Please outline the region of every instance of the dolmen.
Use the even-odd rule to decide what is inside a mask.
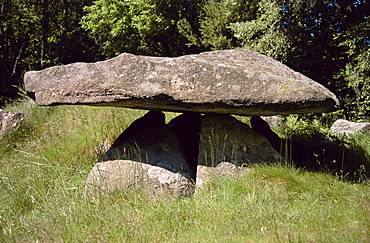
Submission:
[[[111,59],[94,63],[76,63],[48,68],[44,70],[27,72],[24,77],[25,87],[30,96],[34,98],[38,105],[61,105],[65,104],[122,107],[149,110],[147,114],[132,123],[130,127],[119,136],[106,153],[102,154],[98,162],[91,171],[86,182],[86,195],[95,197],[99,194],[107,194],[135,187],[146,187],[155,195],[163,193],[172,197],[193,195],[195,182],[206,180],[198,172],[220,175],[223,173],[204,172],[208,169],[243,167],[252,163],[279,163],[284,159],[264,136],[231,115],[252,116],[264,116],[309,113],[321,113],[333,111],[340,105],[336,96],[323,86],[269,57],[250,50],[235,49],[208,52],[177,57],[158,57],[142,56],[125,53]],[[166,124],[164,110],[183,113]]]

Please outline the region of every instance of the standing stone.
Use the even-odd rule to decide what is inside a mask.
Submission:
[[[255,163],[268,163],[268,164],[280,162],[282,159],[278,152],[273,149],[266,138],[255,132],[247,125],[228,115],[214,114],[205,114],[201,122],[201,129],[198,165],[203,165],[215,167],[220,163],[226,161],[239,166],[244,164]]]
[[[202,116],[198,113],[192,113],[188,112],[177,117],[171,120],[168,125],[172,128],[179,140],[184,151],[187,163],[191,172],[194,176],[193,179],[196,180],[195,176],[197,172],[198,159],[199,151],[199,146],[201,127],[201,122]]]
[[[283,149],[282,144],[281,138],[274,132],[272,130],[269,125],[265,120],[260,117],[256,116],[254,116],[250,119],[251,127],[252,125],[252,130],[260,134],[265,137],[272,147],[278,152],[282,152]],[[285,158],[285,155],[282,156]]]
[[[179,140],[176,135],[169,126],[165,124],[165,116],[162,112],[156,111],[150,111],[145,115],[132,123],[117,139],[109,150],[101,157],[100,161],[117,160],[131,160],[161,167],[174,173],[181,173],[188,176],[190,178],[195,178],[195,176],[190,170],[187,164],[183,149]]]
[[[198,171],[197,175],[196,184],[196,190],[204,186],[204,184],[211,182],[214,177],[218,177],[235,178],[239,176],[243,176],[253,171],[253,169],[251,168],[239,166],[236,165],[228,162],[221,162],[215,167],[208,167],[203,165],[199,165],[197,171]]]
[[[91,170],[86,181],[85,192],[85,197],[89,199],[95,199],[101,196],[106,196],[116,192],[126,192],[133,189],[139,189],[149,192],[154,197],[158,195],[165,196],[175,199],[179,197],[190,196],[194,193],[194,183],[181,173],[175,173],[160,167],[129,160],[115,160],[113,161],[99,162]]]

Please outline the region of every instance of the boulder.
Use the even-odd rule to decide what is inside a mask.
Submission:
[[[189,168],[184,151],[178,138],[174,132],[169,126],[165,124],[165,116],[162,112],[156,111],[149,111],[147,114],[132,123],[116,140],[110,149],[105,154],[101,156],[100,161],[121,160],[131,160],[161,167],[174,173],[182,173],[195,180],[195,175]]]
[[[276,130],[283,130],[287,128],[287,125],[282,116],[275,115],[277,116],[261,116],[261,118],[267,122],[271,129]]]
[[[276,133],[272,131],[267,122],[260,117],[252,117],[251,121],[252,129],[256,132],[264,136],[276,150],[280,152],[281,156],[291,163],[299,167],[308,169],[314,171],[323,171],[330,172],[342,179],[357,181],[361,181],[366,178],[369,178],[370,174],[369,161],[368,163],[366,153],[360,146],[352,146],[337,139],[328,140],[318,134],[313,134],[287,139],[281,139]]]
[[[351,135],[355,134],[359,132],[370,134],[370,123],[366,123],[364,122],[360,123],[352,122],[342,119],[339,119],[334,122],[331,128],[331,131],[338,135],[340,134]]]
[[[242,166],[238,166],[229,162],[221,162],[215,167],[209,167],[201,165],[198,166],[197,171],[196,185],[196,189],[200,188],[205,185],[204,184],[209,182],[215,177],[221,177],[234,178],[240,176],[246,175],[248,173],[252,172],[253,170],[254,169]]]
[[[240,49],[220,50],[191,55],[187,55],[173,58],[141,56],[125,53],[111,59],[94,63],[76,63],[48,68],[44,70],[27,72],[24,77],[25,89],[36,101],[40,105],[77,104],[124,107],[166,111],[236,114],[243,115],[267,115],[305,113],[321,113],[335,110],[339,103],[335,95],[321,85],[271,58],[253,51]]]
[[[194,191],[194,183],[181,173],[176,173],[160,167],[134,161],[126,160],[115,160],[113,161],[99,162],[94,166],[87,177],[85,189],[85,197],[89,199],[95,199],[101,196],[106,196],[116,192],[126,192],[133,189],[145,190],[149,192],[154,196],[158,195],[167,196],[171,198],[175,198],[192,195]]]
[[[239,121],[235,118],[231,116],[223,114],[205,114],[201,122],[201,129],[199,150],[198,165],[203,165],[211,167],[216,167],[220,162],[228,161],[236,165],[240,165],[252,163],[266,163],[268,164],[281,162],[282,158],[277,151],[273,149],[266,138],[255,132],[246,124]]]
[[[4,134],[12,130],[15,130],[20,124],[23,119],[24,115],[23,113],[15,112],[8,112],[4,110],[0,109],[0,140]]]

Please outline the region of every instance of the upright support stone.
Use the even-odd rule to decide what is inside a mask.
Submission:
[[[175,173],[181,173],[189,178],[193,178],[195,181],[195,176],[189,168],[186,159],[181,143],[176,135],[169,126],[165,124],[164,114],[157,111],[150,111],[145,115],[132,123],[117,139],[112,146],[100,159],[100,161],[119,160],[129,160],[136,161],[160,167]]]
[[[200,136],[199,154],[198,165],[204,165],[214,167],[223,162],[231,162],[232,164],[239,165],[257,163],[264,163],[271,164],[281,162],[282,160],[281,156],[270,145],[266,138],[255,132],[247,125],[228,115],[214,114],[206,114],[202,120],[201,126],[202,128]]]

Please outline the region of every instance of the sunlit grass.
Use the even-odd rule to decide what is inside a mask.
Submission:
[[[83,195],[87,175],[97,160],[96,146],[105,141],[112,142],[131,122],[143,115],[146,111],[119,108],[76,106],[40,107],[28,103],[21,102],[8,108],[28,112],[20,128],[0,141],[0,241],[11,242],[221,242],[369,242],[370,208],[370,186],[366,182],[359,184],[340,181],[326,173],[312,173],[284,166],[255,166],[254,172],[234,179],[215,178],[194,196],[173,201],[159,198],[152,201],[144,191],[131,191],[118,193],[110,197],[92,201],[86,200]],[[177,114],[167,113],[167,121]]]

